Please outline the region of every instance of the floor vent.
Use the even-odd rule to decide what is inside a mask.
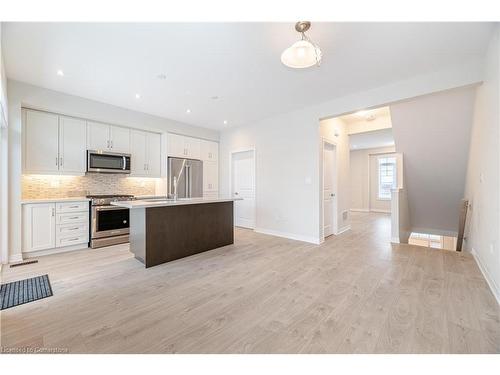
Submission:
[[[10,268],[21,266],[37,263],[38,263],[38,260],[31,260],[29,261],[25,261],[20,263],[12,264],[11,263]]]

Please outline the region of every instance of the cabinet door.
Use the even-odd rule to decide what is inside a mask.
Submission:
[[[58,144],[59,120],[59,116],[52,114],[43,112],[27,110],[25,113],[25,126],[24,130],[25,134],[24,154],[25,158],[25,173],[57,173],[59,165]]]
[[[183,136],[178,135],[169,133],[167,136],[167,154],[168,156],[184,158],[188,155],[186,155],[187,151],[185,147],[185,141]]]
[[[149,177],[161,177],[161,135],[154,133],[147,133],[147,154],[148,158],[147,165],[147,172]]]
[[[60,116],[59,121],[59,172],[72,173],[84,174],[86,170],[86,122],[82,120]]]
[[[213,160],[211,156],[211,144],[212,142],[204,140],[200,140],[200,146],[201,156],[201,160],[205,161],[209,161]]]
[[[106,124],[101,123],[87,122],[87,148],[90,150],[101,150],[110,151],[110,126]]]
[[[135,130],[130,130],[131,140],[130,144],[131,164],[131,176],[147,176],[147,172],[146,168],[147,160],[146,154],[147,144],[147,133],[143,131]]]
[[[211,161],[203,161],[203,190],[207,192],[218,191],[218,166],[217,162]]]
[[[110,126],[110,149],[112,152],[123,153],[130,153],[130,129],[116,126]]]
[[[219,143],[217,142],[210,142],[210,153],[209,155],[211,160],[217,161],[218,160],[219,148]]]
[[[186,157],[192,159],[201,159],[201,154],[200,145],[201,147],[200,139],[188,137],[184,137],[185,139],[185,147],[187,151],[187,153]]]
[[[47,203],[43,204],[28,204],[23,206],[23,247],[22,251],[25,252],[35,251],[53,248],[55,247],[55,203]]]

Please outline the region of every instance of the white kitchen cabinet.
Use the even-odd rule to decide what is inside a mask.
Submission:
[[[160,134],[136,130],[131,130],[131,176],[142,177],[161,177],[161,136]]]
[[[30,252],[54,248],[56,244],[56,228],[55,203],[40,203],[38,204],[27,204],[23,206],[23,215],[22,219],[23,225],[23,247],[23,252]]]
[[[201,144],[200,139],[178,135],[169,133],[167,143],[168,144],[167,149],[168,156],[183,158],[196,159],[201,159]]]
[[[211,192],[218,191],[218,163],[214,161],[203,161],[203,192]]]
[[[130,153],[130,129],[126,128],[102,123],[92,122],[87,122],[87,148],[90,150],[101,150],[110,152],[125,153]]]
[[[44,174],[51,173],[58,173],[59,167],[59,152],[58,148],[59,128],[59,116],[54,114],[39,111],[25,110],[24,143],[24,173],[40,173]]]
[[[130,153],[130,130],[131,129],[117,126],[110,126],[110,151],[120,153],[126,153],[126,154]]]
[[[201,145],[201,159],[205,161],[217,161],[218,159],[218,149],[219,145],[217,142],[202,140],[200,141]]]
[[[89,201],[79,201],[77,202],[55,202],[24,204],[22,212],[22,252],[27,253],[44,250],[54,249],[73,246],[67,250],[78,248],[85,248],[89,240]]]
[[[25,123],[24,130],[24,173],[29,174],[84,174],[86,170],[86,126],[85,121],[77,119],[34,110],[24,110],[24,119]]]
[[[147,171],[149,177],[161,177],[161,135],[154,133],[147,133]]]
[[[69,117],[59,116],[59,171],[66,173],[84,174],[86,171],[86,121]]]
[[[147,156],[146,152],[147,148],[147,136],[146,132],[137,130],[131,130],[131,146],[130,150],[131,158],[131,176],[142,177],[147,176],[147,171],[146,166],[147,160]]]
[[[109,139],[110,135],[110,126],[103,123],[87,122],[87,149],[92,150],[104,150],[109,151],[110,149]]]

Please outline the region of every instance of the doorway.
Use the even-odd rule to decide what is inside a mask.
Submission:
[[[336,145],[324,139],[323,144],[323,239],[331,235],[338,233],[337,216],[337,178]]]
[[[231,153],[231,193],[233,197],[243,198],[243,200],[234,202],[234,220],[235,226],[252,229],[255,229],[255,150],[249,150],[235,151]]]

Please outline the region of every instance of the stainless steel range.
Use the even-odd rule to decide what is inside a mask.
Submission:
[[[134,195],[88,195],[87,198],[91,198],[90,227],[90,248],[96,248],[129,242],[129,210],[124,208],[111,205],[111,202],[115,201],[134,200]]]

